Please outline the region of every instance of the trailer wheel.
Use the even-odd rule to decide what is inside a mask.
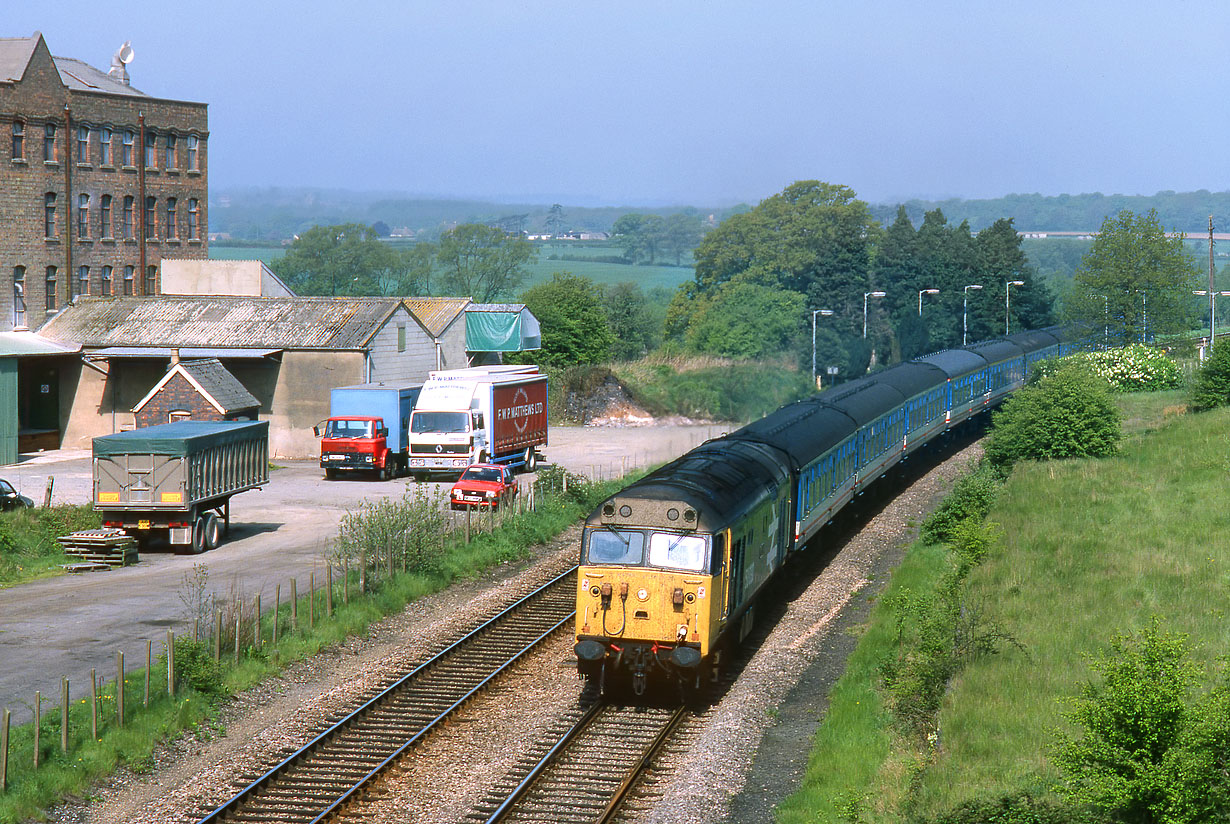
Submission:
[[[205,516],[204,531],[205,550],[211,550],[217,548],[220,543],[220,526],[218,517],[215,513],[211,512]]]
[[[525,470],[528,472],[532,472],[536,470],[538,463],[538,457],[533,447],[528,447],[525,451],[523,458]]]
[[[196,519],[193,527],[190,546],[193,554],[202,554],[207,548],[207,544],[205,536],[206,528],[206,518],[202,516]]]

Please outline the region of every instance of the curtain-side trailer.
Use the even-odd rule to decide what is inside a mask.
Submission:
[[[165,534],[172,545],[190,547],[194,553],[217,547],[224,529],[229,533],[231,496],[269,483],[268,421],[181,421],[93,438],[93,502],[106,527],[118,528],[144,542],[157,534]]]

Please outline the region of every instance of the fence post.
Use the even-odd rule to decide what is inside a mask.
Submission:
[[[147,639],[147,648],[144,687],[143,705],[148,708],[149,702],[149,697],[151,674],[152,652],[152,639]]]
[[[96,669],[91,669],[90,673],[91,685],[91,724],[92,740],[97,741],[98,737],[98,689]]]
[[[238,602],[236,606],[235,631],[234,636],[234,665],[238,667],[240,655],[240,642],[242,607],[242,602]]]
[[[272,645],[276,646],[278,641],[279,613],[280,613],[280,583],[275,585],[275,608],[273,612]]]
[[[39,766],[40,748],[41,705],[41,692],[36,690],[35,695],[33,736],[33,766],[36,770]]]
[[[367,592],[367,559],[366,550],[364,547],[360,552],[359,588],[361,595]]]
[[[313,570],[309,574],[309,596],[308,601],[309,627],[314,628],[315,575]]]
[[[51,505],[52,496],[54,484],[54,476],[49,475],[47,481],[44,497],[44,502],[43,504],[44,508],[49,508]]]
[[[168,695],[173,696],[175,692],[174,646],[174,638],[173,631],[168,630],[166,643],[167,655],[167,673]]]
[[[259,650],[262,642],[260,624],[261,616],[261,596],[259,592],[255,595],[254,616],[254,649]]]
[[[69,714],[69,682],[66,677],[62,677],[61,696],[61,741],[62,753],[67,753],[68,746]]]
[[[5,708],[0,723],[0,792],[7,791],[8,758],[9,752],[10,709]]]
[[[220,661],[222,626],[222,615],[220,609],[215,609],[214,632],[214,655],[215,661]]]
[[[123,651],[117,651],[117,723],[119,727],[123,727],[124,723],[125,679],[125,670],[124,655]]]
[[[465,543],[467,546],[470,542],[471,534],[471,509],[468,505],[465,510]]]
[[[297,579],[292,576],[290,583],[291,630],[297,630]]]
[[[326,575],[327,597],[326,604],[328,616],[332,617],[334,609],[333,597],[335,592],[333,592],[334,586],[331,561],[326,568]]]
[[[348,605],[349,601],[349,567],[348,556],[343,556],[343,603]]]

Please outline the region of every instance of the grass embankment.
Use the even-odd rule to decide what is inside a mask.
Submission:
[[[1061,715],[1065,704],[1093,676],[1087,658],[1104,650],[1116,635],[1144,630],[1156,615],[1168,631],[1190,634],[1196,661],[1206,664],[1230,646],[1225,587],[1230,583],[1230,558],[1224,551],[1230,516],[1220,505],[1230,465],[1230,410],[1180,416],[1181,392],[1120,396],[1126,436],[1118,457],[1019,465],[1001,490],[987,520],[1000,526],[1000,539],[966,578],[961,598],[1021,644],[967,660],[945,690],[936,720],[928,736],[911,735],[884,709],[883,664],[897,654],[897,626],[912,619],[901,610],[903,592],[934,598],[944,582],[951,552],[940,547],[915,545],[895,575],[834,693],[831,708],[818,735],[804,785],[778,812],[781,821],[936,821],[965,801],[991,802],[1024,793],[1054,812],[1063,810],[1054,789],[1059,777],[1048,757],[1055,729],[1072,731]],[[1034,817],[1003,820],[1048,820],[1044,811]]]
[[[61,573],[60,565],[69,562],[56,538],[78,530],[97,528],[101,526],[100,516],[88,505],[58,505],[48,508],[39,507],[0,513],[0,589],[26,581]]]
[[[60,800],[85,795],[92,783],[121,766],[141,772],[152,768],[152,753],[159,743],[186,731],[206,737],[218,733],[216,717],[221,704],[227,698],[281,671],[288,663],[313,655],[351,636],[365,633],[369,625],[404,608],[407,604],[502,563],[526,559],[531,547],[553,539],[629,479],[593,483],[577,476],[569,476],[565,494],[560,470],[545,470],[536,511],[507,516],[494,532],[476,534],[468,545],[454,536],[415,537],[402,543],[392,565],[395,574],[384,575],[387,543],[367,552],[369,592],[360,595],[354,563],[350,565],[349,602],[344,604],[341,578],[334,582],[333,615],[327,615],[325,592],[318,590],[310,610],[306,594],[296,603],[297,627],[291,628],[291,606],[284,601],[277,618],[280,629],[278,644],[271,644],[274,613],[267,609],[261,617],[262,645],[254,647],[252,616],[236,603],[212,602],[224,612],[221,660],[214,661],[212,640],[199,642],[180,636],[175,643],[177,691],[168,695],[165,657],[151,667],[149,707],[144,706],[145,667],[128,669],[125,684],[125,727],[117,725],[116,670],[100,674],[107,680],[99,697],[99,734],[92,736],[89,684],[73,684],[69,721],[70,739],[67,753],[62,752],[59,696],[45,696],[39,733],[40,768],[33,769],[34,724],[26,721],[11,732],[8,791],[0,794],[0,824],[15,824],[41,815],[41,811]],[[390,522],[391,509],[387,503],[353,530],[374,537]],[[241,610],[240,664],[233,664],[235,609]],[[400,573],[404,554],[419,569]],[[407,501],[407,508],[421,513],[423,500]],[[32,707],[19,713],[23,722],[31,717]]]

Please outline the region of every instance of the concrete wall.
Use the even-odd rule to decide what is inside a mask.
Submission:
[[[163,294],[290,297],[294,294],[259,260],[213,260],[163,259],[162,264],[162,290]]]
[[[430,371],[435,369],[436,357],[435,346],[425,329],[403,307],[399,307],[375,335],[370,346],[371,356],[371,382],[400,383],[423,382]],[[403,352],[399,344],[399,327],[404,329],[405,346]]]

